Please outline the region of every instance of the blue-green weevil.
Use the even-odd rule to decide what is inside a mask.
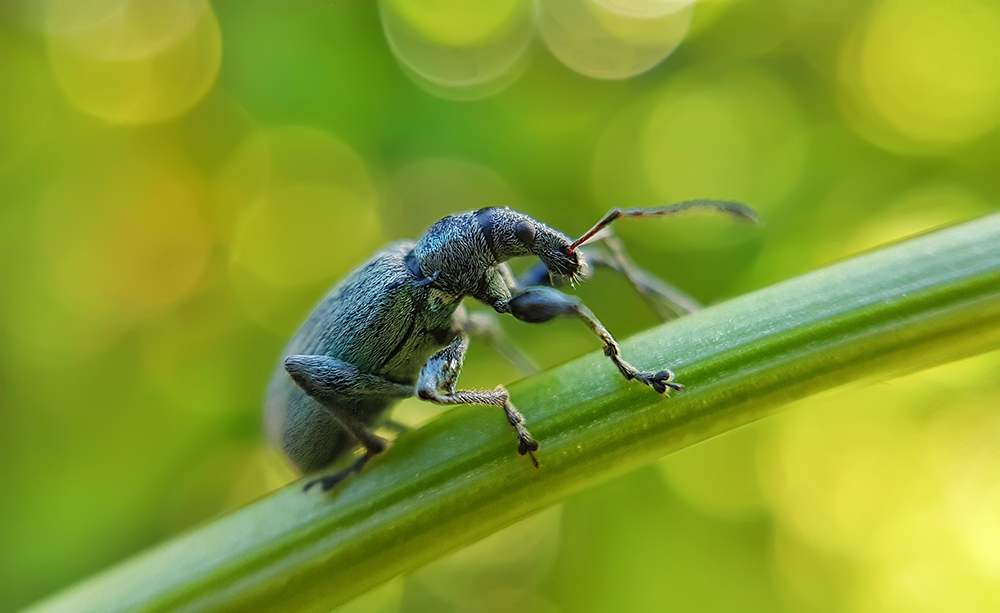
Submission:
[[[320,471],[360,446],[365,453],[348,468],[309,482],[305,489],[319,483],[325,492],[387,448],[387,441],[373,433],[387,409],[400,399],[414,396],[438,404],[476,404],[501,408],[516,434],[518,454],[529,455],[536,468],[538,446],[503,386],[490,391],[455,389],[470,337],[484,338],[526,370],[531,362],[512,349],[500,329],[495,315],[488,311],[467,312],[461,301],[469,296],[499,312],[529,323],[544,323],[562,315],[580,318],[604,343],[604,352],[627,380],[636,380],[661,393],[683,389],[670,369],[642,372],[623,359],[615,339],[583,303],[551,286],[588,279],[596,267],[607,267],[623,275],[662,313],[684,314],[697,306],[682,293],[635,265],[607,226],[617,218],[663,216],[698,208],[726,213],[740,220],[756,221],[754,211],[739,203],[697,200],[664,207],[612,210],[577,241],[529,216],[506,208],[488,208],[447,216],[430,227],[418,241],[397,241],[380,251],[339,283],[324,297],[286,347],[269,383],[265,404],[265,420],[268,436],[302,472]],[[541,260],[517,280],[506,262],[513,257],[533,255]]]

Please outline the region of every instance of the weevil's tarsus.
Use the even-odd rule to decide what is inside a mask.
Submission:
[[[628,217],[662,217],[697,209],[709,210],[727,214],[740,221],[752,223],[759,223],[756,213],[749,207],[737,202],[703,199],[682,202],[667,206],[645,208],[641,207],[625,209],[617,207],[613,208],[595,225],[569,246],[568,252],[572,253],[580,246],[586,243],[596,236],[604,228],[619,218]]]
[[[528,454],[533,464],[536,469],[541,467],[534,453],[539,450],[539,444],[533,440],[530,434],[524,426],[525,420],[522,414],[508,400],[504,404],[504,409],[508,422],[515,430],[518,441],[518,452],[521,456]],[[497,389],[506,392],[500,385]]]

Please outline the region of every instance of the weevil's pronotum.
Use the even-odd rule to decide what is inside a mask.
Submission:
[[[573,282],[590,278],[595,267],[607,267],[624,275],[661,313],[687,314],[697,305],[680,292],[633,264],[607,226],[617,218],[664,216],[699,208],[726,213],[740,220],[756,221],[754,212],[742,204],[701,199],[658,208],[613,209],[577,241],[527,215],[505,208],[488,208],[447,216],[430,227],[418,241],[398,241],[383,249],[338,284],[323,299],[289,343],[268,385],[265,410],[267,435],[302,472],[324,469],[360,445],[365,451],[350,467],[308,483],[306,489],[319,482],[326,491],[387,448],[387,442],[372,431],[388,408],[400,399],[413,396],[438,404],[476,404],[501,408],[516,434],[518,454],[529,456],[536,467],[538,446],[503,386],[490,391],[455,389],[470,337],[483,337],[525,370],[531,364],[506,342],[495,316],[487,311],[468,312],[461,303],[467,296],[527,323],[543,323],[560,316],[579,317],[604,343],[604,352],[627,380],[636,380],[661,393],[683,389],[669,369],[643,372],[625,361],[614,338],[584,304],[550,286],[565,281]],[[517,280],[506,262],[513,257],[533,255],[541,260]]]

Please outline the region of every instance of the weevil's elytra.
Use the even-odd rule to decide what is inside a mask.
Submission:
[[[399,241],[386,247],[337,284],[320,303],[288,344],[269,382],[265,404],[265,422],[268,436],[302,472],[321,471],[360,445],[366,453],[347,469],[310,482],[328,490],[387,448],[387,442],[372,432],[384,413],[400,399],[414,396],[439,404],[477,404],[500,408],[516,434],[518,454],[528,455],[536,467],[538,446],[503,386],[490,391],[455,389],[470,338],[484,339],[523,371],[530,372],[534,364],[509,344],[494,315],[486,311],[467,312],[460,302],[468,296],[526,323],[541,323],[564,316],[580,318],[604,344],[604,352],[627,380],[636,380],[663,394],[684,389],[667,367],[652,373],[639,370],[623,359],[616,340],[585,305],[551,285],[588,279],[599,266],[623,274],[661,315],[690,313],[696,303],[678,290],[635,265],[607,226],[617,218],[665,216],[696,208],[726,213],[740,220],[757,221],[752,209],[738,203],[698,200],[665,207],[611,211],[577,241],[531,217],[506,208],[487,208],[448,216],[433,224],[418,241]],[[511,258],[532,255],[541,261],[516,280],[507,262]]]

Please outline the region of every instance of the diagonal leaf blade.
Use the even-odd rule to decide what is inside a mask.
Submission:
[[[325,611],[399,574],[410,571],[561,500],[566,496],[669,453],[767,415],[786,402],[847,383],[890,377],[1000,347],[1000,213],[920,236],[757,291],[645,332],[623,343],[624,356],[641,368],[673,367],[689,390],[667,400],[636,384],[626,383],[599,352],[511,386],[512,395],[542,446],[540,471],[515,453],[505,420],[483,408],[459,407],[399,439],[388,453],[330,495],[303,494],[298,483],[162,545],[36,605],[31,611]]]

